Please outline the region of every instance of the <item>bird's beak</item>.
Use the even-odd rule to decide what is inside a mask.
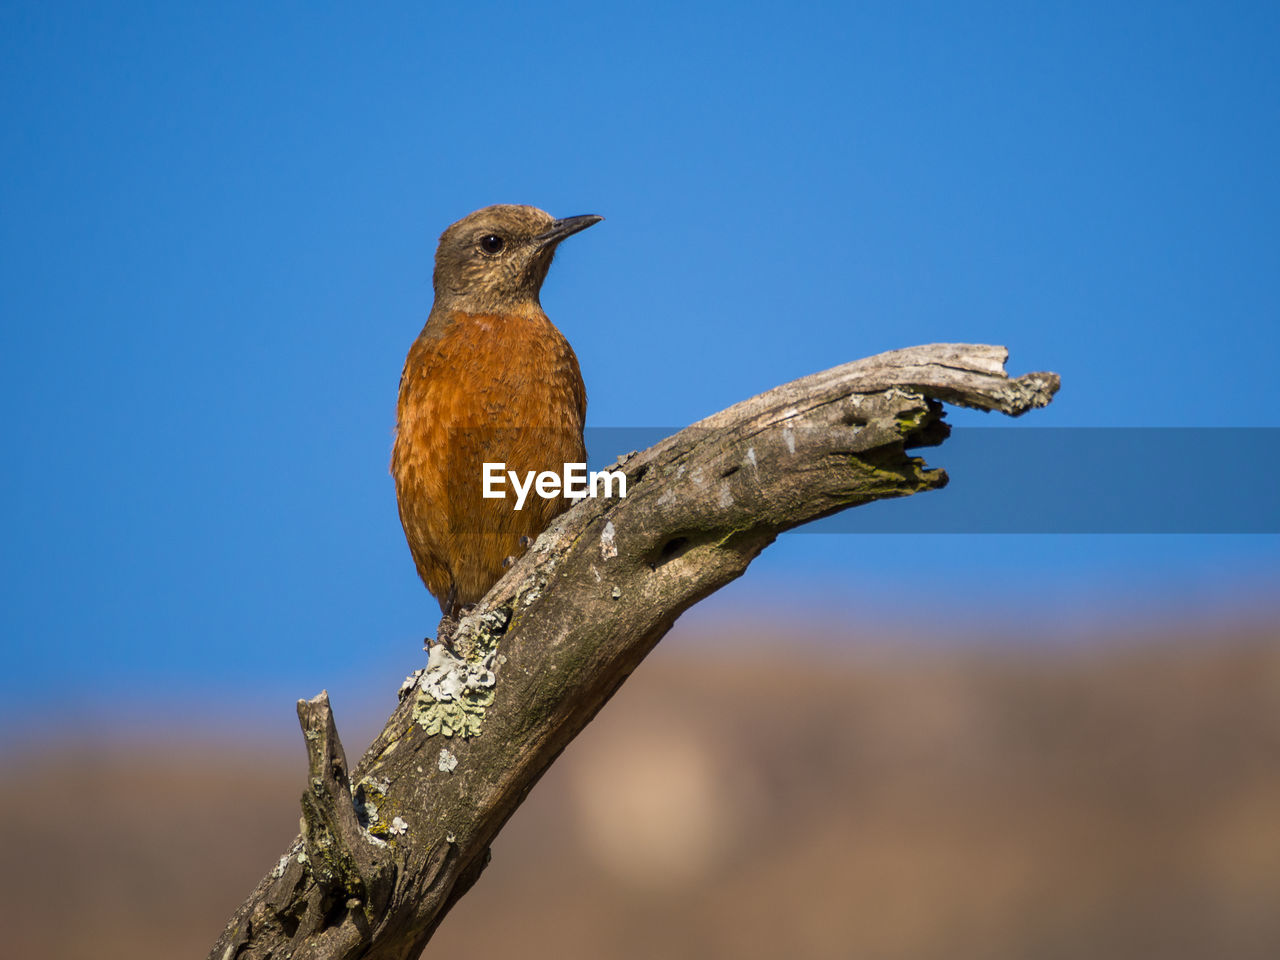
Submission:
[[[535,238],[541,246],[552,245],[603,220],[603,217],[596,215],[581,215],[555,220],[549,229]]]

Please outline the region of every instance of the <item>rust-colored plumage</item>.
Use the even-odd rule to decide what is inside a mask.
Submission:
[[[518,512],[513,498],[487,499],[482,496],[482,463],[503,462],[522,477],[529,471],[561,471],[564,463],[586,461],[583,433],[587,397],[575,354],[541,308],[538,294],[560,240],[602,219],[591,215],[558,220],[533,207],[502,205],[481,209],[449,227],[439,241],[434,278],[435,302],[425,326],[410,349],[400,383],[396,433],[391,463],[402,525],[420,577],[448,615],[481,598],[503,573],[505,559],[516,555],[572,502],[565,498],[547,499],[531,494]]]

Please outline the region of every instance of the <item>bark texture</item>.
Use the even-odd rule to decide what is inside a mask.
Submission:
[[[617,464],[628,479],[626,499],[585,499],[558,519],[442,643],[431,646],[427,666],[404,682],[398,707],[353,772],[349,770],[325,692],[297,706],[310,761],[299,836],[232,917],[209,958],[416,958],[452,904],[470,888],[487,864],[492,840],[548,766],[592,718],[686,608],[742,574],[752,559],[782,531],[850,506],[942,487],[948,477],[906,451],[943,442],[948,433],[940,401],[1015,415],[1048,404],[1060,383],[1051,372],[1007,378],[1004,347],[936,343],[882,354],[793,381],[728,408]]]

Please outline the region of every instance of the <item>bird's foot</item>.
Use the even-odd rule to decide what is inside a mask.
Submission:
[[[461,620],[475,611],[477,605],[472,603],[461,606],[451,606],[451,613],[445,614],[439,622],[434,643],[449,643],[460,626]],[[433,643],[429,642],[423,646],[427,650]]]
[[[439,644],[446,643],[450,640],[457,629],[459,624],[459,618],[456,613],[443,615],[437,627],[437,632],[434,643]],[[434,644],[429,643],[423,648],[425,649]]]

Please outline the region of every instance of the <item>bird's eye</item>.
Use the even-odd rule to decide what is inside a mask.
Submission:
[[[505,245],[504,239],[497,235],[490,234],[481,238],[480,243],[481,248],[487,253],[492,254],[496,254],[502,250]]]

